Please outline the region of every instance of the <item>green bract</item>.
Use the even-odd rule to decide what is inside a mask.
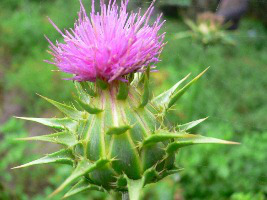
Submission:
[[[124,193],[128,192],[131,200],[135,200],[139,199],[141,189],[147,184],[156,182],[171,174],[178,172],[179,168],[174,165],[175,153],[181,148],[189,145],[207,143],[235,144],[235,143],[217,139],[186,133],[189,130],[206,119],[198,120],[171,128],[165,125],[165,114],[186,91],[206,70],[184,86],[179,87],[189,76],[180,81],[170,89],[155,98],[151,99],[151,90],[149,86],[149,75],[148,71],[143,74],[137,73],[128,76],[129,83],[115,81],[109,84],[99,80],[95,83],[83,82],[75,82],[78,94],[74,101],[72,106],[62,104],[44,97],[43,98],[52,104],[65,114],[66,118],[21,118],[23,119],[37,122],[53,128],[58,132],[48,135],[26,138],[21,138],[21,140],[37,140],[55,143],[64,145],[62,150],[48,155],[44,157],[26,164],[16,167],[17,168],[25,167],[38,164],[51,163],[59,163],[73,165],[73,171],[70,175],[52,195],[61,191],[67,186],[75,184],[65,196],[65,198],[86,190],[96,190],[108,192],[112,190]]]

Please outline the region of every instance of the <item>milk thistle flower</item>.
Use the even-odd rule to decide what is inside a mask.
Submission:
[[[67,73],[74,74],[73,80],[82,81],[95,81],[101,79],[110,82],[117,79],[124,80],[126,75],[139,71],[144,71],[150,65],[159,61],[159,56],[163,45],[164,33],[160,35],[158,33],[164,22],[160,22],[161,14],[152,25],[148,24],[153,10],[154,1],[142,16],[140,8],[138,13],[128,13],[127,10],[128,1],[121,1],[121,8],[116,4],[116,0],[112,1],[110,0],[108,5],[104,4],[104,0],[100,1],[101,13],[95,11],[94,0],[92,2],[92,10],[89,16],[88,16],[82,3],[78,19],[74,25],[74,29],[66,30],[64,33],[51,21],[54,26],[63,37],[65,42],[54,45],[48,38],[50,45],[51,53],[54,57],[54,64],[62,71]]]
[[[167,123],[166,114],[183,94],[203,75],[206,70],[182,87],[180,87],[189,75],[177,83],[171,88],[158,96],[152,98],[149,82],[151,69],[159,60],[159,56],[163,46],[164,34],[158,35],[159,30],[163,23],[160,15],[151,26],[149,20],[153,10],[154,1],[144,14],[127,12],[128,1],[122,0],[120,8],[115,1],[110,0],[107,5],[101,0],[101,13],[95,13],[93,0],[91,16],[88,17],[82,3],[78,19],[73,30],[63,32],[52,22],[55,28],[60,32],[64,39],[64,43],[58,43],[54,44],[48,39],[54,58],[53,62],[61,71],[72,74],[77,91],[77,95],[71,105],[66,105],[44,97],[42,97],[64,113],[64,118],[20,118],[40,123],[55,129],[56,133],[26,138],[20,140],[37,140],[55,143],[63,145],[61,150],[15,168],[21,168],[39,164],[54,163],[68,164],[74,167],[73,171],[69,176],[51,195],[55,195],[70,185],[76,183],[63,197],[68,197],[87,190],[96,190],[104,192],[114,191],[123,193],[123,199],[139,200],[142,188],[148,184],[157,182],[167,176],[181,171],[175,164],[175,154],[182,148],[190,145],[208,143],[231,144],[235,143],[188,133],[188,130],[205,120],[206,118],[187,123],[171,126]]]

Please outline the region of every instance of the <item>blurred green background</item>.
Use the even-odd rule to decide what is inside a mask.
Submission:
[[[188,29],[179,15],[195,8],[191,1],[183,0],[176,4],[160,2],[155,9],[159,13],[163,6],[168,18],[162,30],[167,32],[166,37],[167,44],[161,56],[162,61],[158,65],[159,72],[153,74],[154,95],[158,94],[171,86],[191,71],[194,76],[209,66],[212,66],[206,74],[178,103],[175,111],[170,112],[169,117],[172,122],[182,123],[209,116],[208,120],[191,132],[241,142],[239,146],[206,145],[183,149],[176,158],[177,165],[185,169],[181,173],[167,178],[159,184],[148,186],[145,191],[144,199],[162,200],[203,199],[260,200],[267,199],[267,34],[266,25],[267,1],[251,0],[249,12],[243,19],[238,30],[229,33],[236,42],[236,46],[213,45],[205,48],[191,39],[175,40],[175,34]],[[72,26],[80,6],[77,0],[1,0],[0,5],[0,200],[26,199],[40,200],[45,199],[67,176],[71,169],[64,166],[56,165],[38,166],[24,169],[12,170],[10,168],[37,158],[43,154],[53,152],[58,146],[42,143],[23,142],[15,141],[14,138],[45,134],[52,130],[32,123],[26,123],[12,116],[19,116],[51,117],[59,114],[51,106],[38,97],[37,93],[59,101],[69,101],[74,90],[71,81],[62,80],[65,74],[50,71],[57,68],[42,61],[51,58],[47,52],[48,44],[44,37],[45,33],[53,42],[61,37],[48,22],[47,15],[62,29]],[[71,199],[107,199],[106,195],[96,192],[88,192],[77,196]],[[149,6],[148,2],[139,2],[129,1],[133,9],[137,6]],[[90,6],[89,1],[83,0],[89,12]],[[108,199],[120,199],[115,196]],[[54,198],[60,200],[60,195]]]

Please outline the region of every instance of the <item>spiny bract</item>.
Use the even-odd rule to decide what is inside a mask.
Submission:
[[[144,30],[154,31],[153,36],[133,28],[133,34],[139,35],[134,42],[116,63],[103,63],[103,58],[99,59],[95,58],[91,59],[79,57],[86,51],[95,53],[93,46],[87,47],[81,38],[90,32],[96,30],[102,30],[100,27],[109,25],[100,20],[99,14],[97,14],[99,20],[93,20],[93,26],[99,27],[82,31],[85,35],[80,35],[79,29],[84,27],[83,23],[77,26],[74,39],[70,34],[64,38],[67,45],[51,46],[52,50],[56,51],[54,55],[59,68],[74,74],[75,82],[77,93],[71,106],[43,97],[65,114],[64,118],[21,118],[27,120],[34,121],[53,128],[57,131],[52,134],[27,138],[21,138],[21,140],[37,140],[55,143],[63,145],[63,149],[39,159],[15,168],[47,163],[59,163],[71,165],[74,169],[70,175],[51,196],[61,191],[71,184],[76,183],[64,197],[68,197],[86,190],[113,191],[128,193],[131,200],[139,199],[141,189],[147,184],[156,182],[169,175],[175,173],[180,170],[174,165],[175,153],[181,148],[189,145],[205,143],[213,143],[234,144],[226,141],[187,133],[188,130],[206,119],[202,119],[173,127],[166,126],[165,116],[168,111],[193,83],[197,81],[206,70],[179,89],[180,85],[189,77],[187,76],[168,90],[153,99],[149,85],[150,63],[155,61],[161,50],[162,43],[158,41],[160,37],[156,36],[158,29],[149,29],[148,23]],[[102,1],[102,11],[103,19],[110,14],[116,18],[117,7],[110,2],[108,9]],[[146,37],[152,40],[148,43],[154,47],[148,48],[140,46]],[[120,43],[115,36],[115,41],[111,38],[107,39],[115,43],[111,47],[116,48],[116,42]],[[145,21],[140,15],[133,15],[133,19],[137,16],[138,20]],[[128,1],[122,1],[123,12]],[[145,16],[151,14],[151,6]],[[133,55],[135,51],[137,46],[137,55]],[[158,27],[158,21],[154,27]],[[81,12],[85,13],[83,7]],[[98,46],[99,42],[93,44]],[[133,54],[129,58],[129,53]]]

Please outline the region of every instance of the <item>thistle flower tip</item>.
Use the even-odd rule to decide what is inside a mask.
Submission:
[[[127,13],[128,0],[122,0],[120,8],[116,3],[116,0],[110,0],[107,6],[103,0],[100,5],[101,12],[95,14],[94,5],[94,1],[92,1],[92,11],[88,16],[81,0],[80,1],[80,10],[78,14],[78,20],[75,22],[74,29],[66,30],[62,32],[48,16],[48,19],[57,31],[65,38],[63,43],[56,42],[56,46],[45,36],[49,43],[52,51],[53,61],[48,63],[56,65],[61,71],[74,75],[70,80],[83,81],[89,81],[94,82],[99,78],[103,79],[110,83],[115,80],[123,79],[125,75],[136,72],[150,64],[159,62],[158,58],[165,43],[163,44],[164,34],[158,35],[159,30],[164,22],[159,23],[161,16],[159,16],[153,25],[149,25],[150,17],[154,7],[155,0],[151,4],[145,13],[141,17],[140,13]]]

